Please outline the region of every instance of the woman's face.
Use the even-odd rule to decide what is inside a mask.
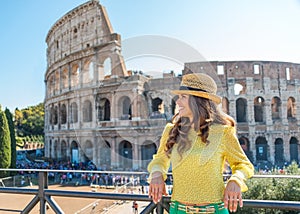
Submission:
[[[179,97],[176,102],[176,103],[178,107],[179,116],[182,117],[188,117],[190,121],[194,121],[192,120],[193,118],[193,114],[189,105],[189,97],[191,96],[184,94],[180,95],[179,96]]]

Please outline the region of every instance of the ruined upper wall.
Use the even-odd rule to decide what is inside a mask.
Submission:
[[[255,87],[263,87],[263,83],[265,78],[270,79],[271,89],[279,87],[278,80],[284,81],[288,84],[293,84],[300,81],[300,64],[292,63],[288,62],[266,61],[206,61],[204,62],[197,62],[185,63],[185,68],[183,74],[191,71],[196,72],[201,72],[209,74],[215,79],[219,86],[227,88],[227,80],[235,79],[235,82],[239,82],[243,85],[243,81],[245,84],[247,78],[253,79]]]
[[[91,0],[75,8],[67,13],[57,21],[51,28],[48,33],[46,38],[47,48],[47,57],[48,67],[62,59],[67,56],[73,53],[94,47],[102,46],[112,41],[120,43],[120,37],[118,34],[114,34],[112,27],[107,15],[105,8],[96,0]]]

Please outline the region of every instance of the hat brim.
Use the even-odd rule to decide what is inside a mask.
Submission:
[[[181,94],[185,94],[201,97],[212,100],[213,101],[218,104],[222,103],[221,102],[221,97],[220,97],[216,95],[205,92],[200,91],[186,90],[174,90],[170,91],[174,94],[178,94],[177,95]]]

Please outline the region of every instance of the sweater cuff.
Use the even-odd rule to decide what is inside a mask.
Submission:
[[[242,192],[244,192],[248,190],[248,188],[245,182],[246,180],[245,175],[240,171],[236,171],[230,178],[228,181],[228,182],[231,181],[235,181],[240,187]]]

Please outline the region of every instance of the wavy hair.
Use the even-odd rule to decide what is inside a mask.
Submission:
[[[210,126],[213,124],[220,124],[225,125],[236,126],[234,119],[222,111],[218,105],[212,101],[208,99],[191,95],[189,95],[188,104],[192,112],[193,116],[193,121],[189,121],[189,118],[185,117],[180,117],[178,113],[174,116],[172,121],[174,124],[174,126],[170,132],[167,142],[165,152],[166,150],[167,155],[170,155],[174,146],[177,142],[178,146],[177,149],[179,154],[182,156],[183,152],[184,152],[191,148],[192,144],[188,139],[188,133],[191,128],[192,123],[194,125],[194,129],[198,134],[203,142],[207,145],[210,143],[208,139]]]

